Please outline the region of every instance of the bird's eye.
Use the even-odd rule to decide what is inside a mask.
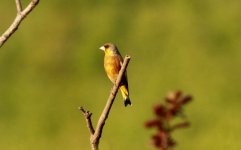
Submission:
[[[104,46],[106,49],[109,48],[109,45],[104,45]]]

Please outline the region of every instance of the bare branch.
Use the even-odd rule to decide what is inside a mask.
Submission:
[[[87,125],[90,131],[90,133],[94,132],[95,133],[90,135],[90,142],[92,150],[98,150],[99,141],[101,137],[104,125],[105,125],[105,121],[106,121],[110,112],[111,108],[113,104],[117,93],[122,79],[124,74],[125,74],[126,69],[131,58],[130,56],[125,56],[125,58],[122,66],[117,77],[117,79],[111,91],[105,107],[99,119],[96,127],[96,131],[94,131],[94,129],[92,131],[90,125],[91,121],[91,118],[87,119],[86,119]],[[85,118],[88,118],[86,115],[88,116],[88,113],[82,108],[80,108],[84,115],[85,113]],[[90,115],[91,117],[91,114]]]
[[[21,1],[22,0],[15,0],[17,9],[17,15],[14,20],[12,24],[10,26],[0,37],[0,49],[3,45],[11,36],[18,28],[20,24],[24,19],[35,7],[39,2],[39,0],[32,0],[24,10],[22,10]]]
[[[16,4],[16,6],[18,14],[21,14],[22,10],[21,0],[15,0]]]
[[[94,130],[91,119],[92,113],[88,111],[84,110],[83,106],[82,108],[81,106],[79,109],[83,114],[86,120],[87,126],[89,130],[91,136],[92,135],[93,135],[95,131]]]

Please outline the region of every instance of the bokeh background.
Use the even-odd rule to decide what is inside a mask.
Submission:
[[[125,109],[120,93],[118,95],[106,124],[100,145],[100,149],[107,150],[119,150],[128,149],[138,150],[153,149],[148,145],[150,137],[153,131],[144,128],[144,122],[152,118],[152,105],[161,102],[169,91],[179,89],[194,96],[195,100],[186,107],[185,111],[191,123],[191,128],[175,131],[174,136],[178,143],[176,150],[202,150],[206,149],[233,150],[241,149],[241,122],[240,118],[241,108],[241,0],[204,0],[200,1],[186,0],[141,0],[137,1],[119,0],[93,0],[89,1],[77,0],[66,1],[62,0],[41,0],[39,4],[21,25],[19,29],[0,50],[0,149],[5,150],[89,150],[89,134],[83,117],[77,108],[81,105],[93,112],[93,121],[95,125],[104,106],[112,85],[106,76],[103,67],[103,52],[98,49],[102,44],[110,41],[116,43],[123,55],[128,54],[133,56],[128,68],[128,75],[133,106]],[[0,33],[6,30],[15,17],[16,11],[14,0],[1,0],[0,5]],[[29,0],[23,0],[25,6]]]

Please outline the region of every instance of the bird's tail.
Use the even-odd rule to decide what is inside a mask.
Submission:
[[[131,106],[132,104],[129,97],[127,97],[124,101],[125,108],[128,104],[129,105]]]
[[[120,88],[122,95],[124,99],[124,104],[125,106],[130,105],[131,107],[132,104],[129,97],[129,93],[125,85],[121,85]]]

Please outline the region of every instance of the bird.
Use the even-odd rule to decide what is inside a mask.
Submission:
[[[115,82],[119,73],[120,70],[123,63],[123,59],[116,45],[112,43],[105,43],[104,45],[99,48],[104,51],[104,68],[107,75],[111,82],[115,84]],[[125,72],[120,84],[120,90],[124,100],[124,103],[125,107],[129,105],[131,106],[132,104],[129,95],[128,82],[127,77],[127,73]]]

